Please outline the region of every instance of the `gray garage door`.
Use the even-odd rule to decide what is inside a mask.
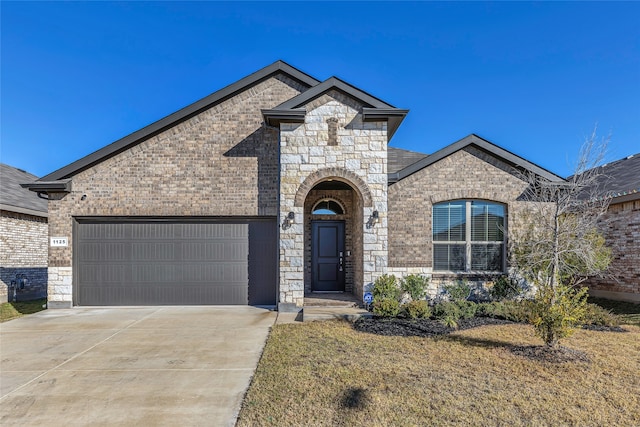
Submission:
[[[154,220],[119,219],[85,219],[77,219],[74,235],[74,296],[76,305],[237,305],[273,305],[276,301],[276,220],[239,220],[235,221],[158,219]]]

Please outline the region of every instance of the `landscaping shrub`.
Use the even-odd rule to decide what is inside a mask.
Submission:
[[[504,313],[504,319],[516,322],[525,323],[532,323],[532,319],[534,310],[534,302],[530,300],[525,300],[521,301],[506,301],[502,302]]]
[[[391,299],[399,301],[401,294],[401,290],[398,285],[397,278],[393,275],[389,275],[385,274],[377,278],[374,283],[372,291],[374,302],[379,301],[385,299]]]
[[[455,301],[454,304],[458,306],[461,318],[468,319],[475,317],[478,308],[478,304],[474,302],[470,301]]]
[[[567,337],[571,335],[575,327],[581,324],[584,318],[586,311],[587,288],[582,288],[577,290],[567,285],[559,284],[555,288],[550,286],[541,287],[536,295],[533,306],[533,311],[532,322],[537,335],[550,347],[557,346],[559,339]]]
[[[520,290],[516,281],[512,279],[506,275],[502,275],[495,280],[489,292],[492,299],[494,300],[501,301],[506,299],[510,299],[514,298],[520,294]]]
[[[402,306],[402,310],[405,316],[410,319],[429,318],[431,315],[431,310],[426,300],[414,300],[406,303]]]
[[[373,313],[379,316],[386,317],[397,317],[400,312],[400,304],[397,299],[387,298],[375,299],[374,296],[373,309]]]
[[[416,301],[424,299],[426,295],[429,279],[424,276],[415,274],[411,274],[402,278],[400,284],[401,290],[409,295],[413,301]]]
[[[585,307],[585,312],[583,322],[585,325],[608,326],[619,326],[620,322],[619,317],[614,314],[610,311],[595,304],[587,303]]]
[[[477,311],[477,315],[481,317],[500,318],[504,318],[504,307],[502,303],[498,302],[484,302],[478,304]]]
[[[450,284],[443,286],[444,291],[450,296],[451,300],[456,301],[465,301],[469,296],[471,292],[471,288],[466,280],[457,280],[454,284]]]
[[[447,301],[436,304],[433,309],[433,313],[434,317],[444,325],[447,326],[457,328],[457,322],[462,318],[462,313],[460,307],[457,303]]]
[[[480,316],[503,319],[521,323],[530,323],[531,321],[533,309],[533,302],[528,300],[519,301],[507,300],[508,301],[482,303],[478,304],[476,315]]]

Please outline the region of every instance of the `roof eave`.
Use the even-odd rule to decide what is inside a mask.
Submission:
[[[0,203],[0,210],[24,214],[37,217],[48,218],[48,212],[27,208],[16,206]]]
[[[640,191],[636,192],[611,197],[609,204],[616,204],[628,202],[638,200],[640,200]]]
[[[261,111],[266,124],[267,123],[270,126],[276,126],[283,122],[296,123],[303,123],[305,119],[306,111],[305,109],[293,109],[289,110],[275,109],[263,109]]]
[[[388,125],[387,132],[387,142],[390,141],[409,111],[408,109],[388,108],[371,108],[365,107],[362,111],[363,121],[387,121]]]
[[[21,187],[26,188],[31,191],[38,193],[67,193],[71,192],[72,187],[72,183],[71,179],[62,179],[64,180],[46,181],[37,181],[29,183],[21,184]]]

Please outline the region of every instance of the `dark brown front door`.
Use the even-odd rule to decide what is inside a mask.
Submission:
[[[345,226],[344,221],[312,221],[312,291],[345,291],[345,286],[344,257],[345,247]]]

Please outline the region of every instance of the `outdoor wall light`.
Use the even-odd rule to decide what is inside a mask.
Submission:
[[[379,212],[376,210],[372,212],[372,213],[368,220],[366,225],[369,229],[374,227],[376,225],[375,224],[379,223]]]
[[[282,225],[282,228],[286,230],[287,229],[291,227],[291,225],[293,225],[295,218],[295,213],[293,212],[289,212],[285,218]]]

